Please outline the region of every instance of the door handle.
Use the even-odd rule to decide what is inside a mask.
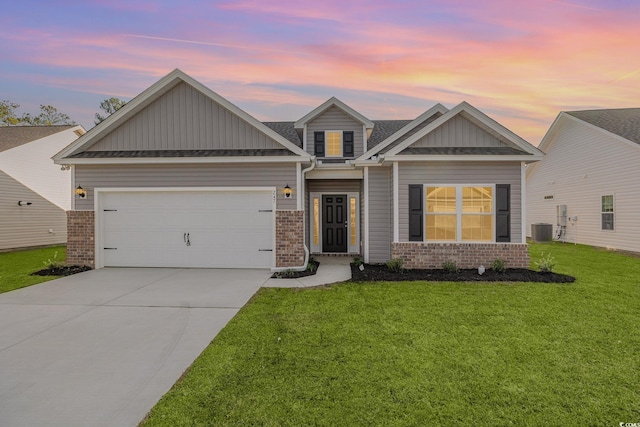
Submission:
[[[186,236],[186,246],[190,246],[191,245],[190,240],[190,233],[187,233]]]

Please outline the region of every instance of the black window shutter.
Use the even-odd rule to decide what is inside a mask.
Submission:
[[[346,131],[344,132],[343,133],[343,157],[353,157],[354,155],[354,132],[350,131]]]
[[[409,185],[409,241],[424,241],[423,226],[423,185]]]
[[[510,184],[496,184],[496,242],[510,242]]]
[[[314,155],[318,156],[319,157],[324,157],[325,155],[325,136],[324,132],[314,132]]]

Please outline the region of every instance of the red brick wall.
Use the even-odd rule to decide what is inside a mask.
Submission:
[[[304,211],[300,210],[278,210],[276,213],[276,267],[292,267],[304,265]]]
[[[66,263],[69,265],[81,265],[95,267],[94,224],[94,211],[67,211],[67,252]]]
[[[392,258],[402,258],[404,262],[404,267],[408,269],[441,269],[444,262],[455,261],[459,269],[476,268],[482,264],[488,269],[494,261],[499,258],[505,261],[507,268],[529,268],[529,256],[526,244],[502,243],[433,243],[411,242],[392,243]]]

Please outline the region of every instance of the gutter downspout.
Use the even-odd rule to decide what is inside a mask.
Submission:
[[[307,245],[303,243],[303,247],[305,254],[304,262],[302,266],[286,267],[275,267],[271,268],[271,272],[280,272],[288,270],[295,271],[302,271],[306,270],[309,259],[310,253]],[[311,163],[310,167],[302,170],[301,173],[302,177],[301,182],[301,187],[300,189],[303,195],[303,202],[304,204],[305,184],[305,175],[316,167],[317,164],[315,155],[311,159]]]

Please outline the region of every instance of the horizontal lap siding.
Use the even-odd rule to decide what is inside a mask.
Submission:
[[[408,185],[413,184],[511,184],[511,242],[520,243],[522,238],[521,221],[521,205],[520,201],[521,195],[521,167],[519,162],[439,162],[425,163],[401,162],[399,166],[399,237],[401,242],[408,242]]]
[[[567,226],[567,241],[597,246],[640,252],[640,180],[637,175],[640,162],[640,146],[626,143],[586,125],[570,119],[560,123],[553,140],[545,149],[546,155],[542,161],[530,166],[527,175],[527,234],[531,236],[531,223],[550,223],[556,231],[556,205],[567,204],[567,215],[579,217],[575,223],[569,222]],[[601,230],[601,196],[614,194],[615,230]],[[544,198],[553,195],[552,199]]]
[[[0,171],[0,250],[31,247],[66,243],[67,235],[66,215],[65,211],[42,197],[4,173]],[[19,206],[17,201],[32,202],[30,206]],[[50,228],[55,233],[48,233]]]
[[[369,180],[369,261],[373,263],[386,262],[391,258],[392,224],[392,201],[391,178],[391,168],[381,167],[370,167],[368,172]]]
[[[274,165],[242,164],[211,164],[209,165],[95,165],[89,166],[79,165],[75,167],[75,173],[76,185],[81,185],[88,193],[86,199],[76,199],[76,210],[93,210],[94,202],[94,188],[117,187],[127,188],[132,187],[277,187],[277,210],[296,210],[296,197],[285,199],[282,193],[283,187],[288,184],[293,190],[295,195],[296,171],[296,164]]]
[[[307,124],[307,152],[314,155],[314,132],[319,131],[329,131],[331,130],[354,131],[354,156],[357,157],[363,154],[364,145],[363,138],[363,125],[336,107],[331,107],[321,115]]]
[[[500,140],[463,117],[458,115],[411,145],[413,147],[497,147],[506,146]]]
[[[273,149],[281,149],[281,145],[186,83],[181,83],[128,120],[104,138],[91,147],[88,151],[139,150],[178,150],[201,149]]]

